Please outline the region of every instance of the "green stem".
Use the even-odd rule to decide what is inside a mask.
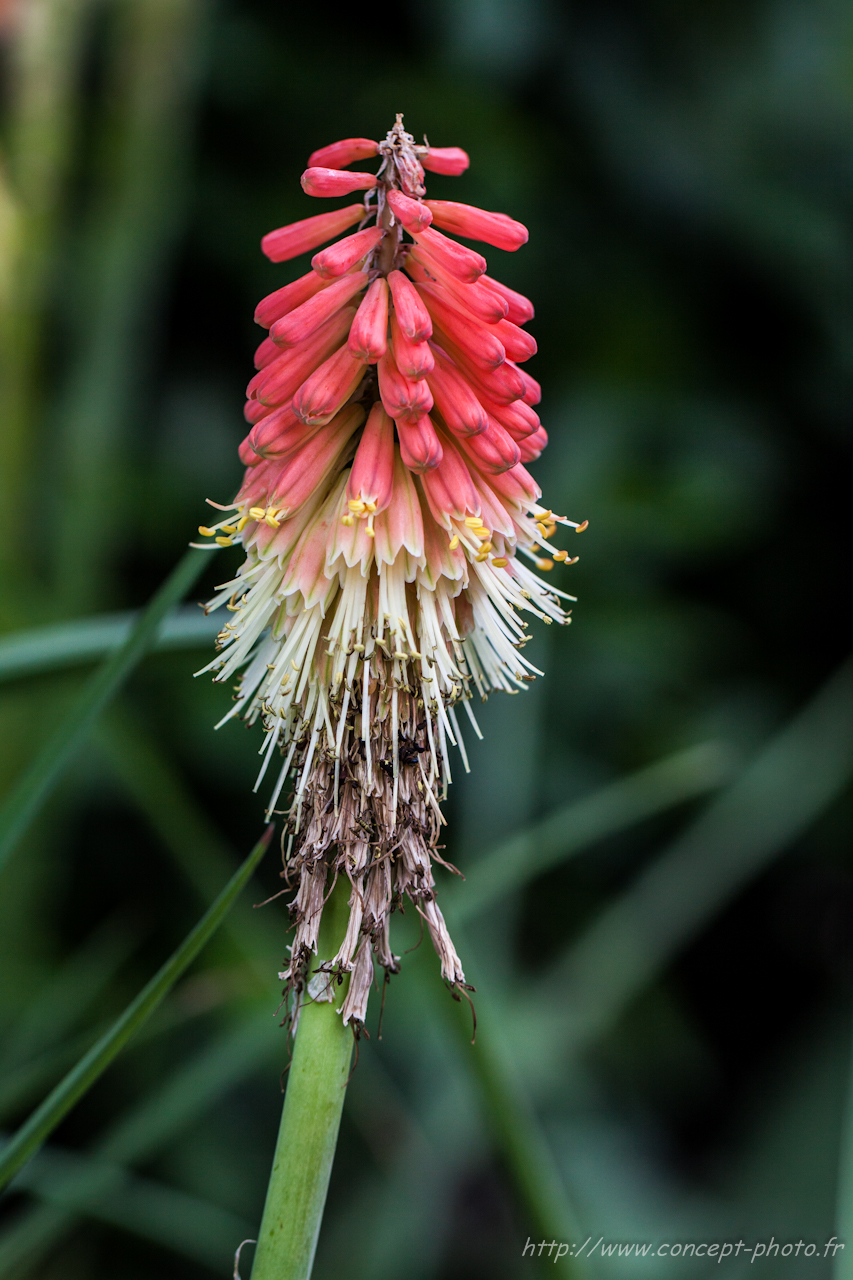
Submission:
[[[334,1001],[307,1001],[301,1011],[271,1175],[268,1188],[251,1280],[310,1280],[334,1157],[350,1065],[353,1037],[337,1012],[347,988],[337,988]],[[317,960],[331,959],[344,932],[347,912],[347,883],[339,882],[324,910]]]

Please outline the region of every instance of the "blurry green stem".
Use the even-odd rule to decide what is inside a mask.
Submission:
[[[308,1280],[312,1270],[332,1168],[349,1071],[353,1040],[352,1033],[336,1011],[347,987],[335,988],[332,1000],[307,999],[301,1011],[279,1132],[252,1272],[252,1280]],[[332,958],[346,927],[348,882],[339,881],[324,911],[318,947],[318,963]]]

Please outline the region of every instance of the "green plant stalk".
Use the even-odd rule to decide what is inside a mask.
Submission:
[[[336,1146],[350,1066],[354,1036],[336,1011],[346,991],[346,983],[336,990],[334,1001],[306,1001],[301,1011],[283,1110],[253,1268],[250,1280],[310,1280]],[[324,910],[318,949],[318,961],[331,959],[345,930],[347,911],[347,884],[339,882]]]

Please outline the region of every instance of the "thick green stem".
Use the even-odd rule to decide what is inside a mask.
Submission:
[[[301,1012],[280,1127],[252,1273],[251,1280],[309,1280],[311,1273],[327,1194],[350,1067],[353,1042],[352,1030],[344,1026],[337,1011],[346,992],[346,984],[335,989],[334,1001],[307,1001]],[[339,882],[325,908],[318,949],[318,961],[332,959],[346,927],[348,883]]]

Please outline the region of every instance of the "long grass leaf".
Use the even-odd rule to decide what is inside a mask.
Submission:
[[[207,552],[190,549],[184,556],[155,595],[124,642],[92,677],[71,709],[62,720],[17,784],[0,809],[0,869],[88,735],[100,714],[153,643],[160,622],[169,610],[196,582],[207,563]]]
[[[269,828],[223,890],[219,897],[179,947],[106,1033],[50,1094],[0,1153],[0,1189],[4,1186],[40,1146],[73,1106],[95,1082],[159,1004],[215,931],[259,862],[269,843],[273,828]]]

